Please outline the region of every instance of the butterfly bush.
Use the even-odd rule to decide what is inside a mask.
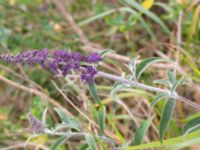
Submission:
[[[45,68],[49,69],[57,75],[60,69],[61,71],[63,76],[65,76],[71,71],[75,71],[80,74],[80,79],[84,82],[88,82],[94,79],[94,78],[98,71],[97,70],[96,65],[102,60],[101,55],[100,55],[96,53],[92,53],[90,54],[86,57],[82,55],[78,52],[70,52],[63,50],[57,50],[52,53],[51,54],[47,48],[44,49],[40,50],[38,50],[26,51],[20,54],[14,56],[12,55],[0,55],[0,60],[1,60],[7,63],[18,63],[23,64],[27,63],[31,66],[38,64]]]

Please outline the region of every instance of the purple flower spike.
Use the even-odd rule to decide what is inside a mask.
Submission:
[[[86,59],[87,62],[90,63],[97,63],[102,60],[101,55],[100,55],[96,53],[92,53],[91,55],[90,53]]]
[[[80,53],[76,52],[68,52],[64,50],[59,50],[53,52],[55,53],[51,54],[50,55],[48,49],[44,49],[39,51],[37,50],[27,51],[22,53],[15,56],[9,55],[0,55],[0,60],[1,60],[7,63],[20,63],[22,64],[27,63],[31,65],[32,66],[38,64],[39,64],[45,68],[48,68],[56,74],[58,74],[60,69],[60,72],[61,70],[63,76],[66,76],[68,72],[72,70],[75,72],[80,72],[81,74],[81,80],[85,82],[90,82],[88,81],[93,80],[94,76],[97,74],[97,70],[95,66],[102,59],[100,55],[96,53],[91,54],[87,57],[82,56]],[[85,65],[89,63],[89,66]],[[83,66],[80,64],[84,64]]]
[[[98,72],[96,68],[91,66],[86,67],[82,72],[81,75],[81,80],[87,82],[92,81],[90,80],[94,79],[94,77],[97,73]]]

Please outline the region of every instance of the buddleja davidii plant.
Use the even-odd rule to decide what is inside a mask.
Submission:
[[[58,115],[61,121],[60,123],[55,124],[53,128],[49,128],[48,125],[46,121],[47,114],[47,110],[46,108],[42,115],[42,120],[37,119],[36,117],[31,114],[33,113],[28,113],[28,117],[31,131],[34,133],[33,135],[29,137],[24,146],[26,147],[26,145],[31,139],[41,135],[44,134],[50,135],[53,136],[57,136],[59,137],[54,144],[52,144],[50,149],[52,150],[56,150],[57,149],[68,140],[84,140],[84,138],[86,142],[87,143],[82,146],[86,149],[89,148],[89,149],[94,150],[96,149],[96,139],[97,141],[100,140],[110,142],[112,142],[112,140],[103,136],[95,136],[90,133],[86,132],[85,133],[81,127],[80,122],[79,122],[74,118],[70,117],[67,115],[66,115],[65,111],[59,108],[54,108],[54,109]]]
[[[163,84],[169,87],[169,90],[165,90],[150,86],[139,83],[138,81],[142,73],[152,64],[160,61],[164,61],[163,59],[156,57],[149,58],[145,59],[138,63],[138,58],[134,58],[128,66],[132,74],[128,75],[128,80],[123,77],[121,77],[98,71],[96,68],[96,64],[102,59],[100,54],[91,54],[87,57],[83,57],[80,53],[74,52],[68,52],[61,50],[56,50],[53,54],[49,54],[48,49],[44,49],[40,51],[29,51],[15,56],[7,55],[0,55],[0,59],[5,62],[14,63],[20,63],[22,64],[27,63],[31,65],[39,64],[45,68],[50,68],[56,75],[61,71],[64,77],[70,71],[72,71],[80,74],[80,79],[89,85],[89,88],[92,95],[97,104],[99,104],[98,115],[98,121],[100,128],[100,134],[103,135],[105,127],[105,121],[106,113],[105,106],[101,102],[100,98],[97,94],[96,87],[93,79],[97,73],[102,76],[108,78],[122,82],[116,85],[112,92],[114,96],[119,91],[125,87],[134,87],[141,88],[152,91],[160,93],[151,104],[154,105],[160,100],[166,97],[169,99],[164,107],[159,129],[160,141],[162,142],[165,133],[170,121],[176,102],[177,95],[176,90],[177,86],[183,83],[181,79],[176,81],[176,76],[173,72],[169,71],[167,72],[168,80],[156,80],[157,83]],[[137,129],[135,137],[135,144],[141,144],[144,136],[151,123],[152,118],[144,121],[141,126]],[[90,143],[86,144],[93,150],[96,146],[94,137],[90,134],[84,134],[86,141]],[[38,125],[42,129],[46,129],[44,123],[41,123],[32,117]],[[61,137],[56,144],[61,143],[67,139]],[[47,134],[52,134],[52,130],[44,130]],[[199,121],[194,120],[189,124],[186,129],[187,129],[189,125]],[[117,102],[120,102],[119,98]],[[78,134],[77,132],[72,134]],[[57,135],[61,135],[60,133]]]
[[[167,80],[162,79],[158,80],[155,80],[154,83],[157,83],[162,84],[168,87],[168,90],[160,90],[155,89],[155,91],[160,93],[154,98],[154,99],[151,104],[152,107],[158,102],[166,97],[168,100],[164,107],[159,127],[159,138],[161,143],[162,143],[165,133],[169,125],[176,103],[176,98],[177,94],[176,90],[178,86],[185,83],[182,76],[181,78],[177,80],[175,71],[168,70],[167,73]],[[111,93],[112,97],[117,101],[119,101],[118,97],[116,95],[117,92],[126,88],[134,87],[141,87],[139,82],[138,81],[141,75],[148,67],[154,63],[162,61],[171,61],[169,60],[165,60],[161,58],[157,57],[148,58],[143,60],[139,63],[138,57],[132,59],[128,66],[129,70],[130,70],[131,74],[127,76],[129,82],[126,83],[122,82],[118,82]],[[144,121],[137,129],[135,134],[134,143],[137,145],[141,144],[146,133],[151,124],[151,122],[153,118],[151,117]],[[146,87],[147,90],[150,87]]]
[[[176,73],[174,69],[174,71],[168,70],[166,74],[167,74],[167,80],[155,80],[154,83],[157,83],[162,84],[168,87],[169,91],[169,93],[161,93],[157,95],[153,101],[152,100],[151,106],[153,106],[158,102],[163,99],[166,98],[168,99],[163,109],[163,112],[161,118],[159,129],[159,138],[162,144],[164,137],[165,133],[168,127],[173,114],[176,103],[176,98],[177,94],[176,90],[179,85],[180,85],[186,84],[183,77],[182,77],[179,79],[176,78]]]
[[[49,69],[57,75],[60,74],[64,77],[70,72],[73,74],[76,73],[80,76],[80,80],[86,84],[88,84],[89,90],[95,101],[99,105],[98,114],[98,122],[100,130],[100,135],[104,135],[105,124],[106,110],[99,97],[97,94],[94,78],[98,71],[96,67],[106,53],[111,50],[105,50],[100,52],[100,54],[94,53],[90,54],[86,57],[77,52],[70,52],[62,50],[57,50],[52,53],[50,53],[48,49],[44,49],[39,51],[38,50],[26,51],[20,54],[14,55],[0,55],[0,60],[1,60],[7,63],[13,63],[28,64],[32,66],[39,64],[45,69]],[[47,110],[44,111],[42,121],[36,119],[30,112],[28,116],[31,125],[31,129],[36,133],[28,139],[28,141],[33,137],[43,134],[55,135],[62,136],[53,144],[52,149],[57,149],[59,145],[66,141],[68,139],[72,137],[84,137],[87,142],[87,146],[91,148],[89,149],[95,150],[96,146],[95,139],[93,135],[89,133],[84,133],[80,132],[80,127],[79,123],[75,120],[66,116],[65,112],[61,109],[55,108],[55,110],[61,119],[61,123],[55,125],[55,128],[49,129],[45,121],[46,115]],[[67,129],[67,132],[58,132],[63,129]],[[72,132],[72,129],[76,131],[78,132]],[[104,137],[104,140],[110,138]],[[101,138],[101,136],[98,137]]]

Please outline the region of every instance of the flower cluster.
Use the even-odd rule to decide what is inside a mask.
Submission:
[[[30,130],[36,133],[43,133],[43,131],[46,127],[43,122],[39,120],[30,112],[28,113],[28,117],[30,128]]]
[[[32,66],[38,64],[39,64],[45,68],[48,68],[56,74],[58,74],[60,69],[61,71],[63,76],[66,76],[66,74],[73,70],[80,73],[80,77],[82,81],[88,82],[94,78],[94,77],[97,73],[96,65],[102,59],[100,55],[96,53],[94,53],[90,54],[86,57],[77,52],[70,52],[62,50],[57,50],[53,52],[53,54],[49,53],[48,49],[44,49],[39,51],[37,50],[27,51],[22,53],[15,56],[7,55],[0,55],[0,60],[1,60],[8,63],[20,63],[22,64],[27,63]]]

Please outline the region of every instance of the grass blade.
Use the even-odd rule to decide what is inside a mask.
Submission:
[[[78,23],[79,26],[83,26],[92,22],[101,18],[105,18],[104,17],[109,15],[117,11],[115,9],[111,9],[111,10],[106,11],[91,17],[82,21]]]
[[[146,9],[138,3],[136,1],[132,0],[124,0],[125,2],[134,8],[143,13],[153,20],[160,25],[167,34],[171,33],[170,32],[170,30],[168,28],[163,22],[160,18],[150,11]]]
[[[148,144],[143,144],[135,146],[130,146],[124,149],[125,150],[139,150],[146,149],[144,150],[149,149],[161,149],[172,148],[178,146],[180,146],[181,144],[181,148],[182,148],[192,145],[200,143],[200,139],[199,134],[200,136],[200,130],[196,130],[198,131],[195,131],[191,133],[190,133],[183,137],[184,136],[179,136],[174,138],[168,139],[163,141],[163,143],[160,143],[159,141],[147,143]],[[185,145],[182,145],[183,143]]]

